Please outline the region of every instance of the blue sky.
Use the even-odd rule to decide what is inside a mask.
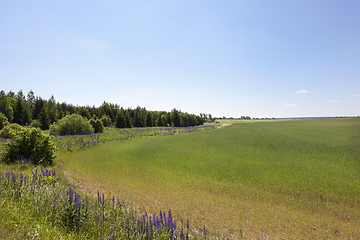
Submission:
[[[101,105],[103,101],[117,103],[125,108],[145,107],[149,110],[164,110],[169,111],[173,108],[190,113],[210,113],[214,116],[239,117],[245,115],[253,117],[345,116],[360,115],[360,1],[304,0],[295,1],[239,0],[234,1],[190,0],[142,1],[80,0],[24,1],[2,0],[0,4],[0,88],[6,92],[23,90],[24,94],[31,90],[37,95],[47,99],[53,94],[57,101],[71,103],[75,105]]]

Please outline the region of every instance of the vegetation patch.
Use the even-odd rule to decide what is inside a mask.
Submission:
[[[246,237],[257,237],[259,232],[275,238],[332,238],[340,236],[346,238],[358,238],[360,215],[359,201],[360,183],[359,154],[360,118],[349,119],[329,119],[262,122],[251,124],[233,124],[229,127],[216,130],[157,138],[135,139],[131,141],[121,141],[97,146],[84,151],[75,152],[66,159],[64,165],[70,174],[80,182],[86,181],[89,188],[110,190],[136,202],[149,212],[167,208],[179,216],[187,216],[194,221],[198,228],[204,225],[209,225],[208,233],[215,234],[217,229],[224,230],[237,235],[241,229]]]

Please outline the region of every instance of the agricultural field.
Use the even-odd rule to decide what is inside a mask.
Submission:
[[[233,238],[237,236],[278,239],[309,238],[345,238],[356,239],[360,238],[360,140],[360,118],[347,118],[345,119],[324,119],[268,121],[250,123],[234,123],[230,126],[209,131],[194,132],[150,138],[136,138],[126,141],[113,141],[74,151],[63,149],[58,152],[57,165],[64,170],[64,174],[82,190],[94,196],[97,190],[133,202],[141,211],[151,213],[170,208],[175,218],[189,218],[191,225],[199,229],[204,225],[208,226],[208,234]]]

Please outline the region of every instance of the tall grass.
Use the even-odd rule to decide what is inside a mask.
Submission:
[[[62,185],[58,184],[55,170],[41,169],[41,171],[35,170],[30,177],[21,173],[9,170],[4,174],[0,174],[0,210],[2,214],[1,221],[1,239],[179,239],[183,240],[193,238],[193,234],[190,230],[189,219],[185,222],[181,219],[177,224],[171,212],[166,213],[160,211],[159,215],[155,214],[140,214],[129,207],[124,206],[124,202],[117,199],[109,193],[106,197],[98,192],[95,201],[92,197],[82,196],[71,188],[65,189]],[[206,229],[204,225],[204,236],[206,240]]]
[[[359,203],[360,181],[359,149],[360,143],[360,119],[332,119],[261,122],[253,124],[234,124],[230,127],[216,130],[150,139],[136,139],[132,141],[115,142],[94,147],[84,151],[80,151],[65,160],[65,168],[72,177],[88,186],[87,190],[96,189],[110,190],[141,205],[143,210],[152,211],[165,208],[172,209],[175,216],[183,217],[188,216],[199,227],[210,224],[213,228],[208,229],[208,233],[215,233],[217,229],[228,231],[236,235],[241,228],[245,236],[252,237],[261,233],[277,238],[332,238],[337,236],[347,238],[359,238],[360,207]]]

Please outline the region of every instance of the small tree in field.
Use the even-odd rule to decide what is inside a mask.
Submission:
[[[16,162],[19,158],[30,159],[33,164],[38,165],[52,165],[55,157],[54,153],[55,153],[56,148],[54,144],[51,140],[50,136],[43,134],[41,130],[37,128],[31,128],[29,129],[25,129],[15,135],[14,140],[5,144],[5,149],[2,154],[1,158],[3,162],[8,164],[11,163]]]

